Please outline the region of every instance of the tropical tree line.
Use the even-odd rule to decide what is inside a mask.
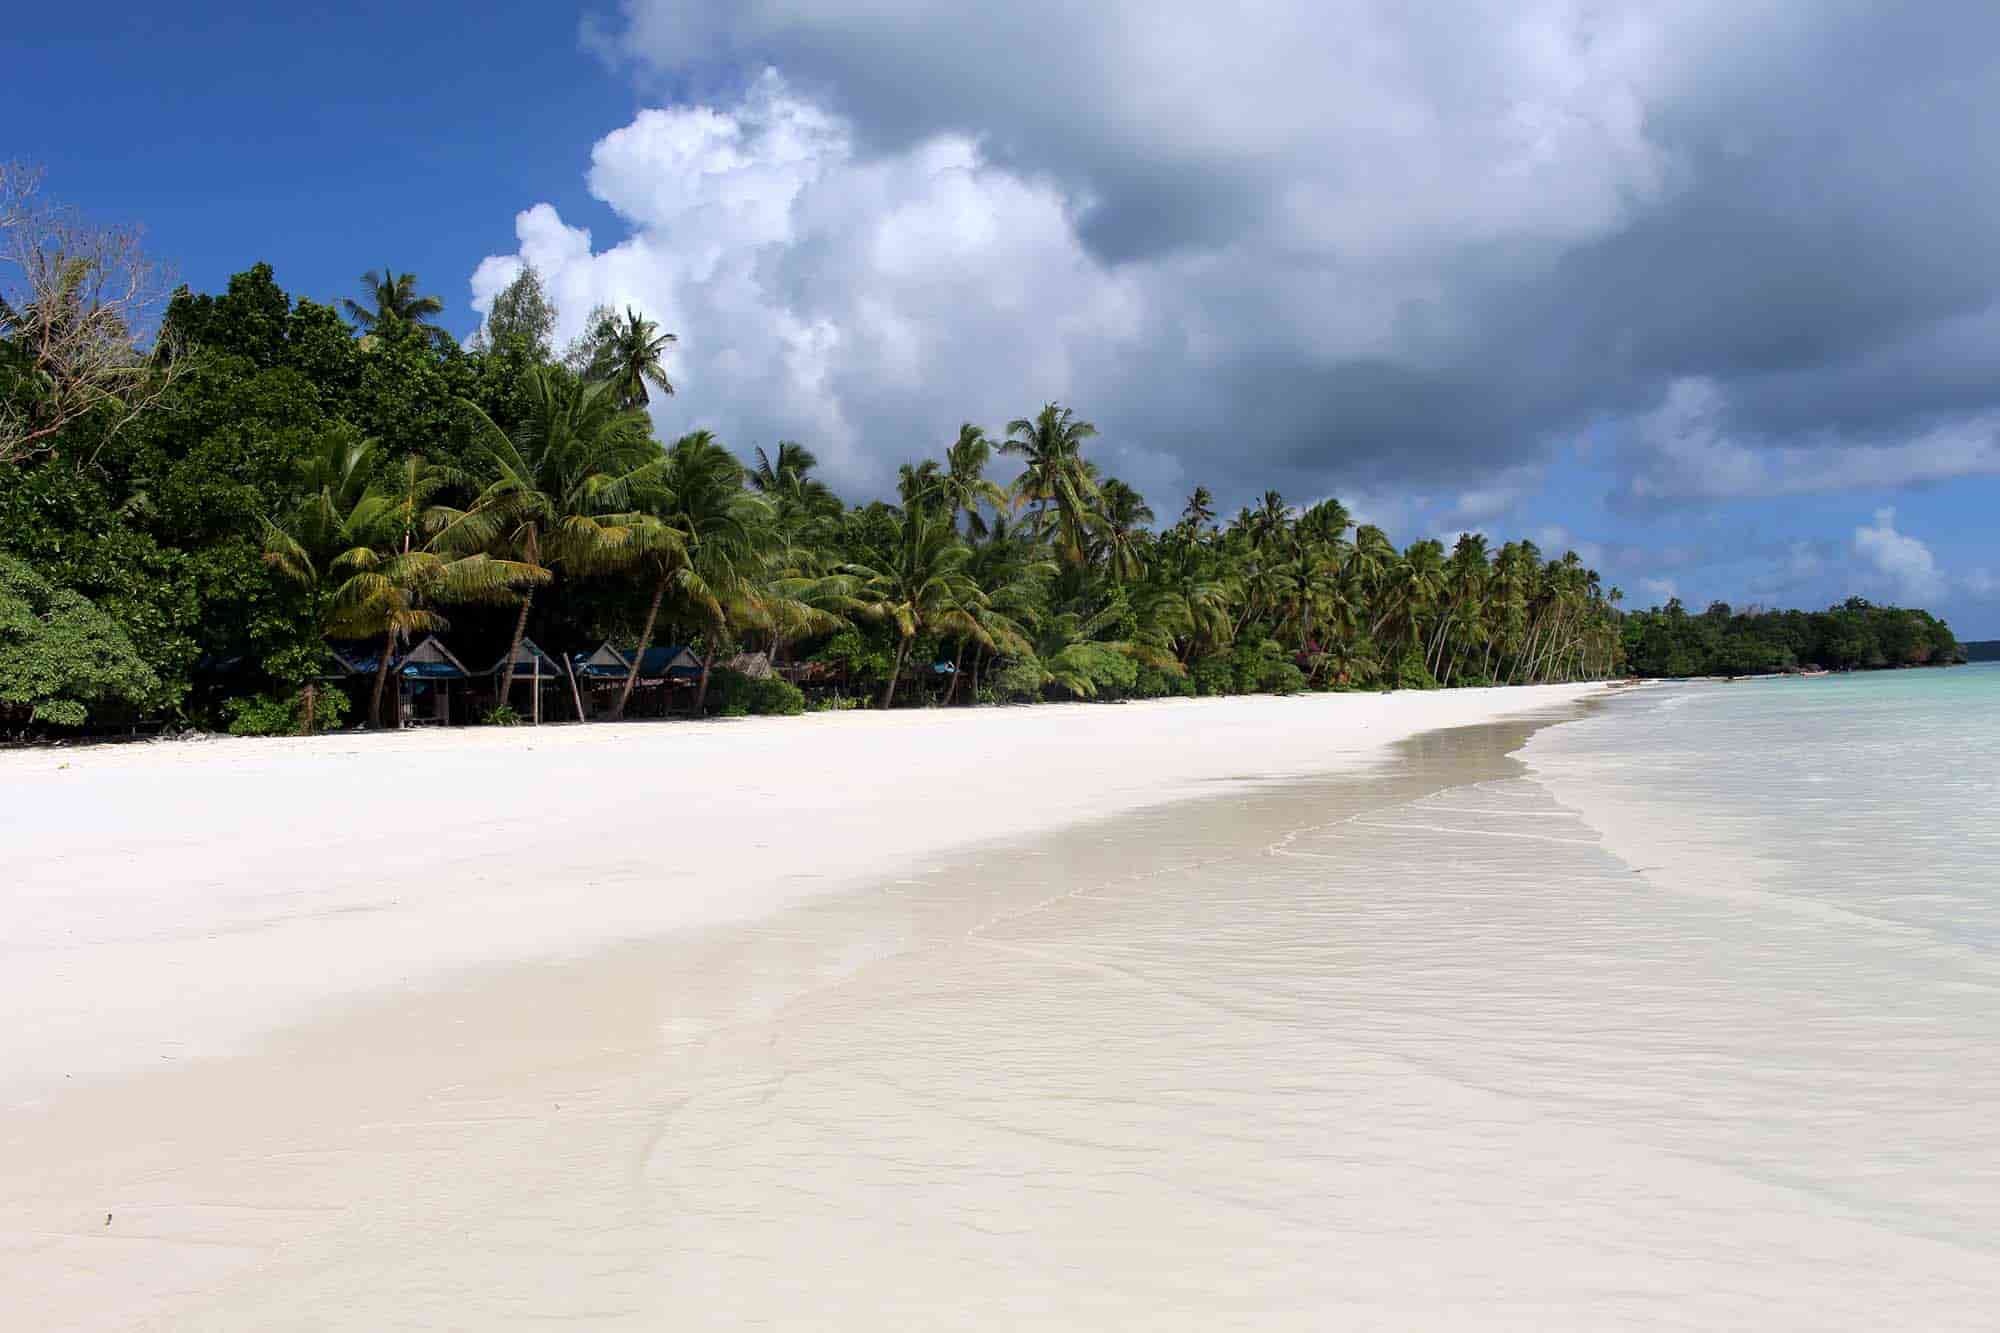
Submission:
[[[469,345],[441,331],[442,304],[411,274],[378,269],[339,307],[293,296],[259,263],[213,294],[176,290],[151,328],[131,313],[93,323],[88,281],[7,291],[0,350],[8,422],[40,422],[0,468],[0,712],[7,725],[113,725],[138,716],[216,725],[246,696],[311,702],[326,676],[329,642],[374,664],[362,711],[379,721],[392,655],[422,634],[447,630],[467,660],[516,662],[527,637],[553,651],[686,642],[704,663],[763,652],[823,702],[881,707],[1576,680],[1621,671],[1632,639],[1618,599],[1576,556],[1476,535],[1399,545],[1331,499],[1296,505],[1274,492],[1227,516],[1203,487],[1163,516],[1094,456],[1095,427],[1070,407],[1052,402],[999,427],[966,424],[899,469],[895,496],[849,504],[832,491],[809,447],[786,440],[739,455],[706,431],[658,440],[650,409],[675,391],[667,368],[675,337],[635,308],[596,310],[569,346],[554,345],[555,316],[531,268],[501,293]],[[45,305],[63,303],[122,350],[92,354],[116,371],[85,407],[24,340]],[[692,707],[710,706],[706,666]],[[614,713],[632,701],[635,664]]]
[[[1725,602],[1712,603],[1702,614],[1689,614],[1677,598],[1664,607],[1627,615],[1620,631],[1630,669],[1645,676],[1734,676],[1808,669],[1845,670],[1947,664],[1966,660],[1967,654],[1946,623],[1924,610],[1875,605],[1858,596],[1822,612],[1758,609],[1735,611]]]

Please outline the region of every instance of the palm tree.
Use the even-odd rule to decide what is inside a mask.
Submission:
[[[1191,494],[1184,508],[1180,524],[1190,535],[1199,536],[1212,526],[1215,515],[1213,496],[1206,486],[1197,486]]]
[[[770,501],[781,524],[789,530],[808,520],[839,513],[841,503],[827,484],[811,475],[818,465],[817,457],[804,446],[792,441],[780,440],[774,457],[767,455],[761,446],[755,448],[756,464],[748,473],[749,484]]]
[[[630,508],[635,494],[661,462],[645,413],[621,405],[613,385],[601,382],[578,383],[539,367],[527,380],[528,411],[514,433],[502,432],[477,405],[461,400],[488,456],[489,478],[467,511],[441,511],[441,540],[447,548],[503,555],[542,569],[560,565],[570,574],[597,573],[638,557],[653,539],[636,521]],[[519,674],[518,658],[533,600],[532,590],[522,599],[510,646],[510,667],[505,696],[510,698]]]
[[[1100,530],[1092,552],[1115,581],[1128,582],[1138,579],[1144,571],[1145,525],[1153,522],[1154,514],[1141,495],[1122,481],[1112,478],[1103,482],[1100,488]]]
[[[1088,535],[1098,527],[1095,505],[1100,495],[1094,471],[1081,452],[1084,442],[1098,434],[1093,424],[1075,418],[1072,410],[1051,401],[1033,419],[1021,418],[1009,423],[1007,439],[1000,445],[1000,452],[1025,458],[1024,470],[1015,483],[1016,494],[1035,506],[1033,529],[1040,536],[1053,524],[1060,554],[1071,565],[1081,565],[1087,557]]]
[[[945,466],[940,482],[942,497],[955,524],[960,511],[965,515],[967,532],[976,539],[985,536],[989,527],[979,511],[982,505],[992,508],[997,515],[1005,513],[1010,503],[1006,490],[983,475],[993,456],[993,445],[982,428],[968,422],[961,425],[957,439],[947,448]]]
[[[990,608],[990,601],[966,570],[972,556],[943,515],[919,506],[904,513],[892,545],[868,552],[869,561],[845,564],[845,607],[867,618],[895,626],[898,644],[880,706],[892,707],[898,681],[914,641],[925,633],[958,635],[992,650],[997,642],[980,614]]]
[[[622,319],[613,314],[599,330],[596,355],[588,371],[590,378],[606,380],[615,387],[621,407],[644,408],[650,403],[646,385],[649,381],[669,397],[675,392],[662,361],[668,348],[677,342],[676,334],[662,332],[657,324],[628,306]]]
[[[438,604],[465,603],[503,604],[514,599],[520,590],[548,580],[548,571],[534,564],[441,547],[435,538],[419,543],[421,535],[442,526],[446,512],[430,508],[429,498],[448,481],[447,475],[416,457],[406,459],[389,483],[370,488],[349,516],[346,527],[355,544],[333,558],[328,568],[341,579],[330,596],[326,628],[333,637],[381,638],[370,708],[370,726],[379,728],[386,680],[396,649],[416,633],[447,630],[448,621],[434,609]]]
[[[324,634],[335,586],[332,561],[365,538],[361,526],[367,517],[362,502],[368,494],[377,456],[377,442],[332,431],[322,443],[320,451],[299,459],[296,465],[302,494],[293,507],[278,519],[262,519],[263,562],[306,593],[313,625]]]
[[[397,328],[417,328],[433,345],[443,346],[452,343],[451,335],[431,321],[444,310],[444,303],[435,296],[418,294],[416,274],[396,273],[386,265],[381,271],[372,270],[363,275],[360,286],[367,304],[350,299],[343,299],[343,308],[368,337],[382,336]]]
[[[298,460],[297,468],[303,494],[281,520],[262,519],[263,562],[305,593],[312,627],[323,638],[329,629],[336,582],[332,563],[344,552],[365,540],[368,509],[364,506],[376,457],[375,441],[330,432],[320,451]],[[310,679],[305,688],[305,731],[313,731],[318,688]]]
[[[715,643],[733,620],[754,620],[764,615],[756,579],[772,510],[766,501],[746,490],[743,465],[706,430],[682,436],[667,451],[663,464],[639,490],[648,513],[677,536],[678,554],[659,546],[647,561],[654,575],[654,598],[640,646],[618,707],[621,716],[661,602],[671,593],[677,616],[703,625],[702,667],[694,707],[697,716],[704,706]]]

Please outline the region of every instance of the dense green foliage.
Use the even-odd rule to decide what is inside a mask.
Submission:
[[[147,410],[110,433],[86,416],[49,449],[0,469],[0,718],[12,727],[106,725],[143,715],[264,732],[299,729],[299,691],[326,675],[328,638],[392,646],[444,631],[465,661],[495,662],[527,636],[554,653],[614,644],[690,644],[706,660],[759,651],[805,686],[706,672],[691,696],[695,710],[784,713],[856,698],[881,706],[1544,682],[1640,672],[1744,670],[1811,661],[1854,666],[1935,660],[1953,650],[1948,631],[1925,615],[1854,606],[1818,617],[1687,617],[1676,608],[1627,618],[1578,557],[1475,536],[1397,546],[1332,500],[1301,509],[1272,491],[1226,520],[1198,487],[1171,524],[1090,456],[1095,427],[1055,402],[991,435],[968,422],[933,457],[904,465],[896,501],[843,505],[796,441],[745,463],[705,431],[659,444],[644,404],[673,390],[663,363],[675,339],[636,310],[597,312],[576,346],[552,349],[553,313],[532,269],[523,271],[469,348],[439,332],[439,304],[407,273],[372,271],[346,312],[289,296],[260,263],[214,294],[176,293],[154,363],[174,369]],[[986,474],[1003,457],[1022,467],[1011,486]],[[359,711],[380,714],[381,676]]]
[[[1853,598],[1824,612],[1760,611],[1737,613],[1726,603],[1714,603],[1701,615],[1689,615],[1676,599],[1663,608],[1626,615],[1622,628],[1625,655],[1633,673],[1649,676],[1743,675],[1802,669],[1861,669],[1940,664],[1964,659],[1959,645],[1947,625],[1924,611],[1873,605],[1863,599]]]
[[[303,688],[289,696],[262,695],[234,698],[222,705],[230,734],[246,736],[298,735],[337,730],[348,716],[351,707],[347,696],[340,691],[315,684]]]
[[[52,585],[21,560],[0,553],[0,723],[82,726],[94,710],[101,716],[131,714],[158,703],[165,695],[159,678],[141,658],[119,622],[76,592]]]

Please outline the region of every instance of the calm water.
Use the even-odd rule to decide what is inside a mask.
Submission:
[[[2000,963],[2000,663],[1946,670],[1890,672],[1663,687],[1621,699],[1591,719],[1539,734],[1527,751],[1539,775],[1593,819],[1651,876],[1680,888],[1755,895],[1754,907],[1844,920],[1858,932],[1877,931],[1883,942],[1972,965]]]

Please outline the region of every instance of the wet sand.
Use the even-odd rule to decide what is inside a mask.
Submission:
[[[1815,999],[1777,986],[1745,993],[1740,976],[1772,941],[1721,917],[1649,912],[1645,886],[1510,756],[1535,720],[1422,733],[1322,778],[1226,776],[1213,793],[918,859],[897,874],[605,948],[476,966],[344,1003],[182,1068],[106,1074],[15,1104],[0,1139],[0,1283],[36,1328],[593,1328],[1970,1328],[2000,1285],[1961,1245],[1819,1189],[1828,1166],[1771,1122],[1798,1098],[1746,1098],[1741,1062]],[[1791,1068],[1829,1053],[1793,1044]]]

